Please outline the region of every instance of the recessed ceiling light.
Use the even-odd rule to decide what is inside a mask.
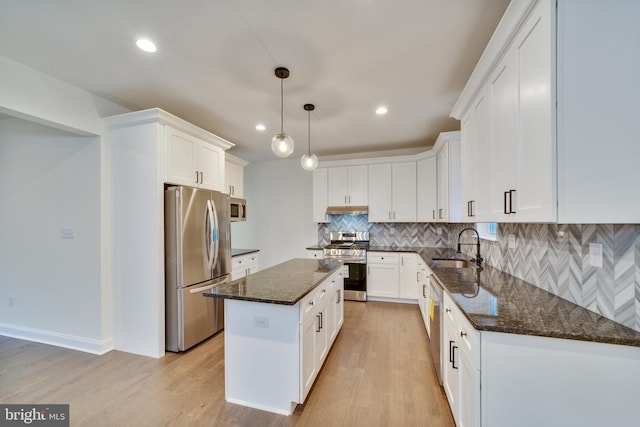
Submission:
[[[376,114],[381,115],[383,115],[387,113],[387,108],[383,106],[381,106],[376,109]]]
[[[136,45],[142,50],[146,52],[153,53],[157,51],[156,45],[150,40],[148,39],[139,39],[136,41]]]
[[[266,126],[262,124],[258,124],[255,126],[256,130],[260,131],[264,131],[266,128]]]

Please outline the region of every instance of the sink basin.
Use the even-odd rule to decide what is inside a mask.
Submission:
[[[443,268],[476,268],[477,266],[476,264],[470,261],[457,259],[434,258],[432,260],[435,264],[436,267]]]

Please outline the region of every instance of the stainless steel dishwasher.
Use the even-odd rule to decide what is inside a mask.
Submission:
[[[439,382],[442,386],[441,361],[441,349],[442,323],[441,304],[443,296],[443,288],[436,277],[433,274],[429,276],[431,303],[429,314],[431,318],[430,329],[430,341],[432,357],[437,374]]]

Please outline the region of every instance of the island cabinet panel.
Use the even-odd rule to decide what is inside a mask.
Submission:
[[[344,319],[342,298],[343,286],[343,269],[339,268],[326,277],[323,281],[294,305],[231,299],[225,299],[225,395],[228,402],[289,416],[298,404],[305,401],[339,331]]]

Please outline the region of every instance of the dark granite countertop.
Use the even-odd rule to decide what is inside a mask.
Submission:
[[[211,292],[205,292],[204,296],[211,297],[287,305],[294,305],[320,284],[335,271],[342,266],[342,263],[328,260],[304,259],[293,259],[277,265],[223,285],[212,288]]]
[[[305,250],[323,250],[324,248],[324,246],[317,245],[313,245],[305,248],[307,249]]]
[[[429,266],[446,291],[456,303],[473,326],[478,330],[608,343],[640,347],[640,333],[515,277],[487,265],[481,269],[471,268],[437,268],[432,258],[446,258],[469,259],[464,255],[457,253],[454,249],[438,248],[379,246],[369,248],[369,251],[408,252],[416,252]]]
[[[252,253],[259,252],[259,249],[236,249],[232,248],[231,251],[231,255],[232,257],[244,255]]]

